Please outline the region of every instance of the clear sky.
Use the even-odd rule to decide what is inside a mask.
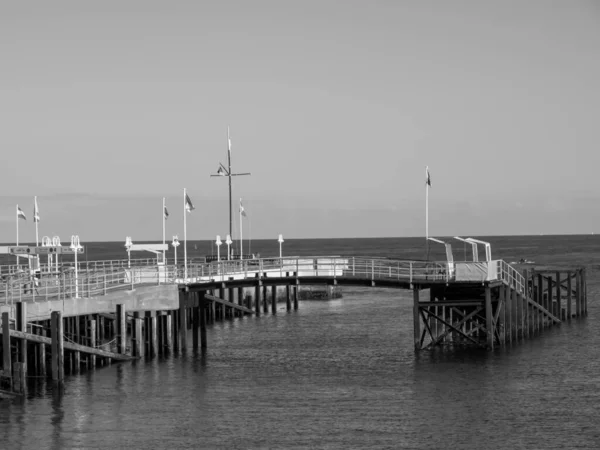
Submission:
[[[431,236],[600,232],[600,3],[592,0],[464,1],[319,0],[285,1],[52,1],[0,3],[0,242],[15,241],[15,204],[21,205],[29,220],[19,222],[21,241],[34,239],[33,196],[38,195],[40,236],[80,234],[81,240],[159,240],[162,236],[162,196],[168,198],[167,236],[183,235],[183,187],[187,189],[197,209],[187,216],[188,239],[208,239],[228,231],[227,179],[209,177],[227,157],[227,126],[231,127],[233,170],[253,175],[234,179],[234,218],[240,196],[249,215],[242,232],[254,238],[353,237],[417,236],[425,234],[425,165],[430,167],[429,226]]]

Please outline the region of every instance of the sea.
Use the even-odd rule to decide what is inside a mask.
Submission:
[[[515,262],[522,258],[546,265],[587,267],[589,315],[546,330],[541,336],[491,351],[471,349],[436,349],[414,353],[411,292],[401,290],[343,286],[341,299],[301,301],[298,310],[287,312],[283,303],[275,314],[233,319],[208,327],[208,349],[205,354],[193,350],[164,357],[116,364],[78,375],[68,375],[62,389],[43,379],[30,379],[27,397],[0,401],[0,449],[478,449],[600,449],[600,235],[565,236],[505,236],[479,237],[491,243],[492,258]],[[286,239],[281,248],[283,256],[366,256],[411,259],[427,259],[427,249],[422,238],[379,238],[375,239]],[[88,243],[80,260],[127,258],[122,242]],[[279,256],[279,243],[275,240],[256,240],[243,250],[264,257]],[[199,258],[217,251],[208,241],[187,241],[188,257]],[[470,258],[470,251],[461,241],[452,240],[455,260]],[[431,243],[429,259],[444,259],[443,245]]]

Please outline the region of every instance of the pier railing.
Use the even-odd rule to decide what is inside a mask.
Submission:
[[[227,260],[197,263],[189,261],[186,272],[183,265],[170,265],[144,264],[139,260],[81,262],[75,269],[74,264],[66,264],[60,267],[60,271],[38,272],[34,274],[28,271],[7,271],[1,276],[0,293],[0,304],[18,301],[39,301],[77,297],[86,298],[105,295],[115,290],[132,289],[142,285],[179,284],[224,281],[236,279],[284,277],[318,277],[351,278],[377,281],[382,280],[406,282],[451,282],[457,280],[455,273],[456,265],[473,263],[449,264],[445,262],[417,261],[406,261],[372,257],[315,256],[311,257],[295,257]],[[517,270],[502,260],[478,263],[481,279],[469,281],[487,281],[500,280],[520,292],[525,292],[525,279]]]

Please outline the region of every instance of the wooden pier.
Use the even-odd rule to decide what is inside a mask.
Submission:
[[[415,349],[419,350],[439,345],[463,346],[470,345],[492,349],[498,346],[509,345],[541,334],[546,329],[569,319],[587,316],[586,270],[582,268],[541,268],[523,270],[523,285],[500,282],[486,282],[478,286],[455,284],[449,284],[445,286],[429,286],[429,296],[423,302],[420,298],[420,290],[426,286],[418,285],[413,288],[414,334]]]
[[[529,267],[520,271],[501,260],[478,262],[431,262],[352,257],[304,257],[241,261],[216,262],[187,267],[192,278],[182,279],[179,272],[149,266],[133,268],[95,267],[81,270],[77,275],[46,273],[29,285],[20,278],[17,283],[9,276],[0,295],[1,345],[0,390],[25,392],[27,377],[47,377],[59,383],[68,375],[118,362],[188,351],[189,347],[203,350],[207,348],[207,327],[216,322],[250,315],[277,314],[279,302],[285,302],[287,312],[298,309],[300,288],[307,286],[362,286],[410,290],[413,300],[414,347],[417,351],[439,346],[473,346],[493,349],[539,335],[542,331],[563,321],[587,316],[586,272],[584,268]]]

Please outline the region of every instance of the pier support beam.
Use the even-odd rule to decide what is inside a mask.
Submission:
[[[94,318],[89,321],[90,333],[90,341],[89,346],[95,348],[96,346],[97,324],[97,322]],[[96,355],[90,353],[89,358],[89,368],[95,368],[96,366]]]
[[[207,309],[207,301],[205,295],[207,291],[199,292],[199,305],[198,310],[199,308],[200,330],[200,342],[201,350],[205,350],[207,347],[206,321]]]
[[[487,333],[486,338],[487,342],[487,346],[490,350],[494,348],[494,329],[492,305],[491,296],[491,289],[489,285],[485,285],[485,302],[486,324],[486,329]]]
[[[122,354],[126,354],[126,343],[127,327],[125,306],[122,304],[116,304],[116,314],[115,321],[116,319],[117,337],[116,341],[117,343],[117,353]]]
[[[12,372],[11,344],[10,329],[9,312],[2,312],[2,331],[3,353],[3,370],[6,376],[11,376]]]
[[[413,315],[414,337],[414,343],[415,351],[419,351],[421,349],[420,334],[421,336],[420,327],[420,323],[419,300],[419,290],[415,287],[413,290]]]
[[[16,330],[24,332],[27,332],[27,303],[23,302],[15,303],[16,311]],[[24,365],[23,369],[26,375],[27,373],[27,362],[28,358],[27,353],[27,340],[20,338],[18,347],[19,351],[19,355],[18,362],[20,362]]]
[[[179,322],[180,332],[180,349],[183,353],[187,350],[187,308],[189,293],[179,291],[179,310],[180,318]]]
[[[261,293],[262,291],[261,286],[261,282],[259,281],[257,285],[255,287],[255,315],[260,318],[261,311],[260,307],[261,299]]]
[[[132,337],[132,356],[139,357],[143,356],[143,347],[142,324],[142,320],[140,312],[133,312]]]
[[[51,314],[51,336],[52,342],[51,347],[52,369],[52,377],[53,381],[62,382],[64,381],[64,347],[63,326],[62,311],[53,311]]]

